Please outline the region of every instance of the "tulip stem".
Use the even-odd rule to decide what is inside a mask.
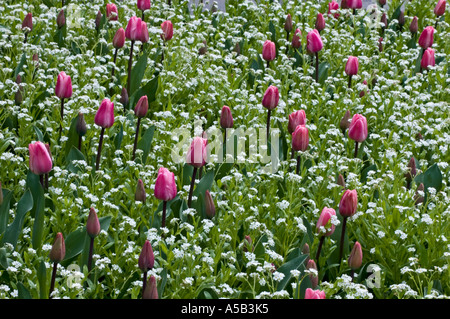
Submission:
[[[45,188],[44,181],[44,176],[42,173],[40,176],[39,174],[40,182],[42,187]]]
[[[139,134],[140,123],[141,119],[142,118],[138,117],[136,129],[136,131],[134,145],[132,158],[133,162],[135,160],[135,156],[137,145],[138,138]]]
[[[78,149],[80,150],[81,153],[82,141],[82,135],[79,135],[78,145]]]
[[[24,43],[27,43],[28,32],[25,32],[24,39]]]
[[[88,271],[90,274],[92,267],[93,250],[94,246],[94,237],[91,237],[90,239],[90,243],[88,259]]]
[[[118,48],[116,48],[114,53],[113,64],[114,64],[112,70],[111,77],[111,81],[113,81],[113,79],[115,72],[116,63],[118,51]]]
[[[316,59],[316,68],[315,79],[317,83],[319,82],[319,78],[318,74],[319,68],[319,56],[318,52],[315,53]]]
[[[300,155],[297,155],[297,160],[296,173],[298,176],[300,169],[300,165],[301,159]]]
[[[317,268],[319,269],[319,259],[321,251],[325,237],[326,236],[321,236],[317,250],[316,257],[315,259],[317,264]]]
[[[352,84],[352,75],[349,75],[348,84],[348,88],[351,88]]]
[[[358,154],[358,143],[359,142],[355,141],[355,147],[354,158],[357,158]]]
[[[64,113],[64,98],[61,99],[60,115],[61,119],[60,128],[60,135],[62,131],[62,125]]]
[[[270,121],[271,111],[270,109],[268,110],[267,121],[266,135],[267,139],[267,144],[269,143]]]
[[[191,208],[192,197],[193,191],[194,186],[197,173],[197,167],[194,166],[193,170],[193,174],[190,186],[190,188],[188,200],[188,207]]]
[[[163,207],[162,220],[161,227],[165,228],[163,227],[165,227],[166,218],[167,202],[168,201],[163,201]]]
[[[130,54],[128,66],[128,71],[127,88],[127,92],[130,94],[131,75],[132,63],[133,53],[134,41],[133,39],[131,42]]]
[[[142,291],[142,295],[144,295],[144,292],[146,287],[147,275],[147,271],[144,271],[143,276],[143,280]]]
[[[266,66],[268,68],[270,68],[270,62],[268,59]]]
[[[51,296],[51,295],[54,289],[56,276],[57,267],[58,263],[56,262],[54,262],[53,265],[52,275],[51,279],[51,283],[49,293],[49,299],[53,298]]]
[[[354,281],[354,269],[351,269],[351,273],[350,274],[352,282]]]
[[[339,257],[339,263],[342,259],[343,253],[344,240],[346,227],[347,219],[349,217],[345,216],[343,218],[343,222],[341,234],[340,246]]]
[[[100,137],[98,149],[96,163],[96,170],[99,170],[100,160],[102,148],[103,138],[105,130],[104,126],[103,128],[102,126]]]

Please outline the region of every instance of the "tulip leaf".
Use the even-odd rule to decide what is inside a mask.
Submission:
[[[76,126],[78,119],[78,115],[72,119],[69,131],[66,135],[67,136],[67,140],[65,146],[65,155],[66,159],[67,157],[71,151],[72,147],[78,147],[79,136],[77,132],[76,131]]]
[[[438,192],[441,190],[442,186],[442,174],[437,164],[433,164],[432,166],[428,168],[425,172],[415,177],[414,182],[415,180],[416,186],[423,182],[425,192],[429,192],[428,191],[429,188],[433,188]]]
[[[143,151],[142,158],[142,164],[144,164],[145,165],[147,158],[151,148],[153,136],[154,135],[155,127],[154,125],[153,125],[146,129],[144,133],[140,139],[137,145],[137,148]]]
[[[277,291],[285,290],[288,286],[289,283],[293,278],[292,270],[297,270],[301,271],[304,267],[304,263],[308,255],[306,254],[302,254],[300,249],[297,248],[289,255],[286,262],[276,270],[284,275],[283,279],[278,283],[277,287]]]
[[[85,158],[83,154],[74,146],[72,146],[69,153],[68,154],[66,159],[67,169],[69,171],[76,174],[79,170],[79,168],[73,164],[73,161],[80,161],[85,160]]]
[[[48,280],[47,279],[47,271],[45,263],[42,259],[38,267],[37,272],[36,272],[39,284],[39,291],[40,299],[48,299],[48,295],[47,284]]]
[[[331,66],[330,65],[328,62],[323,62],[319,64],[319,72],[318,76],[319,80],[319,83],[323,84],[328,77],[328,72]]]
[[[137,102],[142,96],[146,95],[148,100],[149,106],[156,100],[156,94],[158,87],[158,83],[159,75],[160,74],[155,72],[154,77],[130,96],[129,101],[129,108],[130,106],[134,106]]]
[[[211,189],[211,187],[214,181],[214,170],[210,170],[204,175],[203,175],[200,181],[196,186],[193,191],[193,196],[199,196],[200,194],[204,194],[207,190]]]
[[[32,297],[30,293],[26,288],[21,282],[18,282],[17,286],[18,292],[18,298],[21,299],[32,299]]]
[[[5,231],[8,221],[9,215],[10,203],[12,196],[12,192],[6,189],[3,189],[3,201],[1,205],[0,206],[0,235]]]
[[[7,258],[7,255],[6,248],[2,248],[4,247],[0,248],[0,266],[2,269],[6,269],[10,266],[9,265]]]
[[[128,92],[129,96],[131,96],[137,91],[140,86],[147,67],[147,54],[142,54],[135,65],[132,69],[131,78],[130,88],[130,92]]]
[[[22,55],[20,60],[15,70],[14,75],[14,79],[16,79],[17,75],[21,72],[26,61],[26,56],[27,58],[25,51]]]

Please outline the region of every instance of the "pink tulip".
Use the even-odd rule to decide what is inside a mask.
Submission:
[[[216,210],[215,206],[214,201],[208,189],[205,192],[205,213],[208,218],[212,218],[215,216]]]
[[[328,15],[332,14],[331,10],[332,11],[336,11],[339,10],[339,4],[334,0],[328,4]],[[338,15],[340,14],[336,12],[333,14],[334,18],[338,19],[340,15]]]
[[[142,11],[143,11],[147,10],[151,8],[151,1],[149,0],[137,0],[137,8]]]
[[[99,108],[95,116],[94,120],[95,124],[102,127],[103,128],[109,128],[113,126],[114,122],[114,104],[107,98],[105,98],[101,103]]]
[[[157,178],[155,182],[154,192],[154,196],[158,199],[164,201],[169,201],[175,198],[177,194],[177,187],[175,181],[174,174],[167,169],[163,167],[159,168]]]
[[[429,65],[430,66],[435,66],[435,51],[431,48],[427,48],[424,52],[424,53],[421,60],[421,68],[423,69],[427,69]]]
[[[298,125],[305,125],[306,123],[306,115],[304,110],[293,111],[289,116],[288,128],[288,132],[291,134],[294,132]]]
[[[345,217],[349,217],[353,216],[356,212],[358,203],[357,192],[356,190],[346,190],[341,198],[339,205],[339,212],[341,216]]]
[[[233,126],[233,119],[230,108],[229,107],[225,105],[225,107],[224,105],[221,112],[220,123],[221,127],[225,129],[228,128],[232,128]]]
[[[58,232],[56,236],[55,240],[50,251],[49,257],[52,262],[56,263],[60,262],[64,260],[66,251],[65,250],[65,243],[64,238],[61,232]]]
[[[201,167],[205,165],[206,165],[207,155],[207,140],[201,137],[197,136],[193,140],[189,149],[187,153],[186,160],[187,163],[197,168]]]
[[[422,32],[419,38],[418,42],[421,47],[425,50],[429,47],[431,47],[434,41],[434,31],[435,29],[431,26],[427,26]]]
[[[118,20],[118,10],[116,5],[112,3],[108,3],[106,6],[106,16],[108,20],[114,21]]]
[[[318,290],[312,290],[311,288],[307,288],[305,292],[305,299],[326,299],[326,296],[324,291]]]
[[[322,14],[323,13],[318,13],[316,19],[315,25],[315,29],[317,29],[320,33],[325,27],[325,20]]]
[[[173,25],[171,21],[169,20],[165,20],[161,25],[162,30],[161,37],[164,41],[168,41],[172,39],[173,35]]]
[[[269,40],[266,40],[263,45],[262,52],[263,59],[267,61],[271,61],[275,60],[276,56],[276,48],[275,43]]]
[[[319,33],[316,29],[314,29],[307,34],[307,50],[311,53],[316,53],[322,50],[323,46],[323,43],[321,37]]]
[[[301,37],[302,33],[301,33],[300,29],[296,29],[292,38],[292,42],[291,44],[294,49],[299,49],[301,46]]]
[[[125,35],[127,39],[134,41],[148,42],[149,38],[148,27],[147,29],[147,24],[139,18],[135,16],[134,16],[129,19],[125,32]]]
[[[91,206],[86,224],[86,229],[89,236],[89,237],[94,238],[100,234],[101,229],[98,217],[96,212],[94,208],[92,207]]]
[[[148,104],[148,99],[146,95],[145,95],[140,98],[135,107],[134,112],[136,116],[141,118],[146,116],[148,109],[149,105]]]
[[[293,27],[293,23],[292,18],[290,14],[288,14],[285,20],[284,29],[288,33],[292,31]]]
[[[61,99],[67,98],[71,97],[73,92],[72,87],[71,77],[67,75],[63,70],[62,72],[60,72],[57,78],[57,81],[55,89],[55,95]]]
[[[353,9],[361,9],[362,7],[362,0],[347,0],[347,4],[348,8]]]
[[[125,31],[123,28],[119,28],[116,33],[113,39],[113,44],[114,48],[118,49],[123,47],[125,42]]]
[[[135,201],[140,201],[144,203],[146,201],[146,197],[147,195],[145,189],[144,184],[142,180],[143,179],[139,179],[137,185],[135,193]]]
[[[263,97],[262,104],[263,106],[269,110],[271,110],[277,107],[278,106],[279,98],[279,91],[277,87],[272,85],[267,88]]]
[[[151,244],[149,240],[146,240],[142,248],[141,252],[139,256],[138,263],[139,268],[144,272],[151,270],[154,266],[154,262],[155,260],[153,250]]]
[[[57,16],[57,20],[56,20],[58,28],[62,28],[66,23],[65,15],[64,14],[64,10],[60,10],[59,14]]]
[[[409,28],[410,28],[410,32],[413,33],[417,33],[418,29],[418,17],[416,16],[414,16]]]
[[[444,0],[439,0],[435,7],[434,12],[437,17],[444,15],[446,7],[446,1]]]
[[[358,62],[358,58],[353,56],[350,56],[347,61],[345,69],[346,74],[350,76],[356,75],[358,72],[358,68],[359,64]]]
[[[37,175],[41,175],[46,174],[50,172],[52,168],[52,159],[44,143],[37,141],[37,142],[29,144],[29,165],[31,172]]]
[[[355,242],[354,246],[351,252],[349,257],[348,262],[349,267],[355,270],[361,267],[362,263],[363,255],[361,246],[359,242]]]
[[[326,207],[324,207],[322,211],[318,221],[316,225],[316,233],[320,233],[321,226],[325,228],[325,233],[321,235],[325,237],[331,236],[334,232],[336,226],[335,225],[331,223],[332,216],[336,216],[336,213],[334,209]]]
[[[300,151],[304,152],[308,148],[309,142],[309,132],[305,125],[298,125],[295,130],[292,134],[292,147],[294,151]]]
[[[349,138],[358,142],[361,143],[368,137],[368,129],[367,122],[366,118],[362,115],[358,114],[355,114],[352,119],[349,128],[348,134]]]
[[[33,28],[32,15],[32,13],[28,13],[25,17],[22,23],[22,30],[26,28],[28,28],[27,32],[31,32]]]
[[[314,288],[317,287],[319,278],[317,277],[319,276],[311,274],[310,273],[309,278],[311,282],[312,289],[316,289]],[[306,264],[306,268],[307,270],[312,269],[317,270],[317,266],[314,260],[311,259],[310,258]]]
[[[157,285],[156,282],[156,278],[154,275],[150,275],[150,276],[145,286],[142,296],[143,299],[152,299],[154,300],[159,298],[158,295]]]

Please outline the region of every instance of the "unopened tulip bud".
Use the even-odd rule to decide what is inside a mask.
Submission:
[[[123,47],[125,42],[125,31],[123,28],[119,28],[116,32],[112,42],[114,47],[114,48],[118,49]]]
[[[123,105],[125,106],[128,105],[129,99],[127,89],[124,87],[123,87],[121,92],[121,96],[119,102]]]
[[[301,151],[303,152],[307,150],[309,143],[309,131],[305,125],[298,125],[295,130],[292,134],[292,149],[295,151]]]
[[[419,38],[418,42],[421,47],[425,50],[429,47],[431,47],[434,41],[434,28],[431,26],[427,26],[422,32]]]
[[[323,227],[325,231],[322,235],[327,237],[332,235],[334,233],[335,229],[336,226],[332,223],[332,218],[335,218],[332,216],[336,216],[336,213],[334,209],[326,207],[324,207],[321,213],[317,223],[316,226],[316,233],[321,233],[322,226]]]
[[[414,199],[415,201],[415,205],[417,205],[424,202],[424,196],[422,196],[422,195],[424,191],[424,185],[422,182],[417,188]]]
[[[158,294],[157,288],[156,277],[152,275],[151,274],[145,286],[142,297],[144,299],[151,299],[156,300],[154,299],[159,299]]]
[[[314,289],[317,287],[318,283],[318,279],[319,279],[317,275],[311,274],[310,273],[309,278],[311,282],[312,289]],[[317,271],[317,267],[315,261],[311,259],[307,262],[307,264],[306,269],[308,270],[312,269]]]
[[[276,48],[275,43],[269,40],[266,40],[263,45],[262,51],[262,55],[263,59],[267,61],[271,61],[275,60],[276,56]]]
[[[348,262],[349,267],[355,270],[361,267],[362,263],[363,255],[361,246],[359,242],[356,242],[354,245],[349,257]]]
[[[153,250],[151,244],[149,240],[146,240],[141,251],[138,261],[138,265],[140,269],[144,272],[151,270],[154,266],[154,262],[155,260]]]
[[[323,46],[323,43],[319,33],[316,29],[314,29],[307,34],[307,50],[311,53],[316,53],[322,50]]]
[[[434,12],[437,17],[444,15],[446,7],[446,1],[444,0],[439,0],[434,9]]]
[[[341,216],[345,217],[349,217],[353,216],[356,212],[358,203],[357,192],[356,190],[346,190],[342,196],[339,205],[339,212]]]
[[[349,110],[347,110],[344,115],[340,122],[340,127],[343,132],[345,132],[349,127],[350,126],[351,114]]]
[[[295,49],[299,49],[301,46],[301,33],[300,29],[296,29],[292,38],[292,41],[291,46]]]
[[[216,210],[215,206],[214,201],[209,191],[210,190],[206,190],[205,195],[205,212],[207,217],[212,218],[215,216]]]
[[[345,68],[345,73],[350,76],[356,75],[358,72],[359,63],[358,62],[358,58],[353,56],[350,56],[347,61]]]
[[[407,172],[405,173],[405,177],[408,183],[412,181],[412,180],[416,175],[417,174],[415,158],[413,157],[412,157],[409,162],[407,166]]]
[[[22,90],[20,86],[19,89],[16,91],[14,101],[15,99],[15,104],[17,105],[21,105],[22,101],[23,103],[23,99]]]
[[[37,53],[34,53],[32,57],[33,62],[34,61],[36,69],[38,67],[39,63],[39,57]]]
[[[306,114],[304,110],[303,109],[301,110],[295,111],[290,114],[289,117],[288,126],[288,130],[289,134],[292,134],[294,132],[298,125],[306,125]]]
[[[385,12],[384,11],[381,18],[382,28],[385,29],[386,29],[388,25],[387,16]]]
[[[245,235],[244,238],[244,242],[243,251],[246,252],[253,252],[253,246],[251,237],[247,235]]]
[[[32,15],[31,13],[28,13],[25,17],[22,23],[22,30],[24,30],[28,32],[31,32],[33,28]]]
[[[136,190],[135,195],[135,200],[138,201],[143,202],[143,204],[146,200],[146,193],[144,185],[142,179],[139,179],[138,181]]]
[[[305,243],[302,248],[302,253],[305,254],[309,255],[310,253],[310,248],[308,244],[306,243]]]
[[[76,131],[79,136],[83,136],[86,134],[87,130],[86,121],[85,123],[84,115],[81,113],[79,113],[77,118],[76,127]]]
[[[398,24],[401,26],[399,27],[403,27],[405,23],[405,18],[404,11],[400,11],[400,13],[398,19]]]
[[[220,123],[221,127],[225,129],[228,128],[232,128],[234,123],[233,118],[231,113],[231,109],[227,106],[225,104],[222,109],[220,119]]]
[[[200,47],[198,53],[199,51],[199,55],[205,55],[207,52],[207,42],[205,41],[203,41],[203,46]]]
[[[100,234],[101,229],[99,220],[96,212],[94,208],[92,207],[91,206],[86,224],[86,230],[89,237],[94,238]]]
[[[409,28],[411,33],[413,33],[414,34],[418,32],[418,17],[416,16],[414,16]]]
[[[29,162],[30,171],[37,175],[42,175],[50,172],[52,168],[53,163],[50,155],[44,143],[38,141],[29,145],[29,156],[30,154]]]
[[[71,77],[68,75],[63,71],[58,74],[57,81],[55,88],[55,95],[61,99],[69,98],[71,97],[73,92],[72,85]]]
[[[317,29],[320,33],[325,27],[325,20],[322,14],[323,13],[318,13],[316,19],[315,25],[315,29]]]
[[[61,28],[66,24],[66,18],[65,20],[64,10],[60,10],[59,14],[57,16],[57,20],[56,20],[58,28],[60,29]]]
[[[102,17],[102,14],[100,10],[99,10],[96,16],[95,21],[95,27],[97,31],[99,29]]]
[[[378,41],[378,46],[379,52],[382,52],[383,50],[383,39],[381,36]]]
[[[292,18],[290,14],[288,14],[285,20],[284,29],[287,32],[291,32],[293,28],[293,23]]]
[[[234,49],[232,50],[238,54],[236,55],[240,55],[240,51],[241,52],[239,43],[238,41],[235,45]]]
[[[341,187],[345,189],[346,185],[345,180],[342,174],[339,174],[337,181],[337,184],[341,186]]]
[[[146,95],[145,95],[141,97],[136,105],[134,112],[137,117],[141,118],[146,116],[148,109],[148,99]]]
[[[151,1],[149,0],[137,0],[137,8],[142,11],[143,11],[147,10],[151,8]]]
[[[165,20],[161,25],[162,30],[161,37],[164,41],[168,41],[172,39],[173,35],[173,25],[171,21],[169,20]]]
[[[279,91],[277,87],[272,85],[267,88],[263,97],[262,104],[263,106],[269,110],[271,110],[277,107],[278,106],[279,98]]]
[[[55,240],[50,251],[49,257],[52,262],[57,263],[63,261],[65,257],[65,244],[63,236],[61,232],[58,232],[56,236]]]

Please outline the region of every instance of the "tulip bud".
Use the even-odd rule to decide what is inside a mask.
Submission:
[[[343,132],[344,132],[349,128],[350,124],[351,114],[349,110],[347,110],[344,115],[340,122],[340,127]]]
[[[229,107],[225,105],[222,109],[220,119],[220,123],[221,127],[225,129],[228,128],[232,128],[234,123],[230,108]]]
[[[378,46],[379,52],[382,52],[383,50],[383,39],[381,36],[378,41]]]
[[[306,114],[304,110],[293,111],[289,116],[288,129],[289,134],[291,134],[294,132],[298,125],[306,125]]]
[[[66,18],[65,20],[64,10],[60,10],[59,14],[57,16],[57,20],[56,20],[58,28],[60,29],[61,28],[66,24]]]
[[[310,248],[308,244],[306,243],[305,243],[302,248],[302,254],[306,254],[309,255],[310,253]]]
[[[100,234],[101,229],[98,217],[96,212],[94,208],[92,207],[91,206],[86,224],[86,230],[89,237],[94,238]]]
[[[416,16],[414,16],[409,28],[410,28],[410,32],[414,34],[418,32],[418,17]]]
[[[361,267],[362,263],[363,253],[362,255],[362,250],[361,246],[359,242],[356,242],[354,245],[349,257],[348,262],[349,267],[355,270]]]
[[[439,0],[435,7],[434,12],[437,17],[444,15],[446,7],[446,1],[444,0]]]
[[[19,87],[15,94],[15,104],[20,106],[23,101],[22,89],[20,85]]]
[[[253,246],[251,237],[247,235],[245,235],[244,238],[244,242],[243,251],[246,252],[253,252],[254,247]]]
[[[124,106],[126,106],[128,104],[129,100],[127,89],[124,87],[123,87],[121,92],[121,96],[119,102]]]
[[[336,213],[334,209],[326,207],[324,207],[321,213],[317,223],[316,226],[316,232],[321,234],[321,230],[322,226],[325,230],[325,231],[322,235],[327,237],[332,235],[334,233],[335,229],[336,226],[332,223],[332,218],[336,217]]]
[[[411,182],[414,177],[415,177],[417,173],[416,166],[415,158],[413,157],[412,157],[409,162],[407,166],[407,171],[404,175],[407,181],[407,182]]]
[[[138,261],[138,265],[140,269],[144,272],[151,270],[154,266],[154,262],[155,260],[153,250],[151,244],[149,240],[146,240],[142,248]]]
[[[315,29],[317,29],[320,33],[325,27],[325,20],[322,14],[323,13],[318,13],[316,19],[315,25]]]
[[[287,32],[291,32],[293,28],[293,23],[292,18],[290,14],[288,14],[285,20],[284,29]]]
[[[187,153],[186,160],[187,163],[193,166],[198,168],[203,166],[206,165],[207,155],[207,140],[201,137],[196,136],[193,140],[189,149]]]
[[[123,28],[119,28],[116,32],[112,42],[114,47],[114,48],[118,49],[123,47],[125,42],[125,31]]]
[[[405,17],[403,9],[402,12],[401,10],[398,18],[398,23],[400,27],[403,27],[405,23]]]
[[[266,40],[263,45],[262,51],[262,55],[263,59],[267,61],[271,61],[275,60],[276,56],[276,48],[275,43],[269,40]]]
[[[279,91],[277,87],[272,85],[266,89],[266,90],[262,100],[262,105],[266,108],[270,110],[274,109],[278,106],[279,98]]]
[[[348,8],[353,9],[361,9],[362,7],[362,0],[347,0],[347,4]]]
[[[422,32],[419,38],[418,42],[421,47],[425,50],[429,47],[431,47],[434,41],[434,28],[431,26],[427,26]]]
[[[200,56],[201,55],[205,55],[207,52],[207,43],[204,39],[203,44],[204,45],[200,47],[198,52]]]
[[[172,39],[173,35],[173,25],[171,21],[169,20],[165,20],[161,25],[162,30],[161,37],[164,41],[168,41]]]
[[[114,122],[114,104],[107,98],[105,98],[101,103],[99,108],[95,116],[94,120],[95,124],[104,128],[109,128],[113,126]]]
[[[214,201],[209,191],[210,190],[206,190],[205,195],[205,212],[207,217],[212,218],[215,216],[216,210],[215,206]]]
[[[304,125],[298,125],[295,130],[292,134],[292,149],[295,151],[301,151],[303,152],[307,150],[309,143],[309,132],[306,126]]]
[[[80,112],[78,115],[75,130],[76,128],[76,131],[79,136],[83,136],[86,134],[87,130],[86,123],[84,117],[84,115]]]
[[[71,97],[73,92],[72,87],[71,77],[67,75],[63,70],[62,72],[60,72],[57,78],[57,82],[55,88],[55,95],[61,99],[69,98]]]
[[[29,153],[30,155],[29,162],[30,171],[37,175],[42,175],[50,172],[52,168],[52,160],[50,155],[44,143],[38,141],[29,145]]]
[[[232,50],[238,54],[236,55],[239,55],[241,51],[240,48],[239,42],[238,41],[235,45],[234,49]]]
[[[344,190],[346,186],[345,180],[342,174],[339,174],[337,181],[337,184],[341,186]]]
[[[415,201],[415,205],[417,205],[424,202],[424,196],[421,195],[422,192],[424,192],[424,185],[425,184],[421,183],[420,184],[417,188],[414,199]]]
[[[359,63],[358,62],[358,58],[353,56],[350,56],[347,61],[345,68],[345,73],[350,76],[356,75],[358,72]]]
[[[26,31],[27,32],[31,32],[33,28],[32,15],[31,13],[28,13],[25,17],[22,23],[22,30]]]
[[[310,288],[307,288],[305,292],[305,299],[326,299],[326,295],[324,291],[318,290],[314,290]]]
[[[146,116],[148,109],[148,99],[146,95],[145,95],[141,97],[136,105],[134,112],[137,117],[141,118]]]
[[[158,294],[156,280],[155,276],[151,275],[147,281],[147,282],[144,289],[142,298],[145,299],[159,299]]]
[[[350,217],[354,215],[356,213],[357,209],[358,202],[357,195],[357,191],[355,190],[346,190],[342,196],[339,205],[339,212],[341,216],[346,217]]]
[[[435,66],[435,52],[432,48],[428,47],[424,52],[421,61],[421,68],[423,69],[427,69],[429,65],[430,66]]]
[[[142,179],[139,179],[138,181],[136,190],[135,195],[135,199],[136,201],[140,201],[144,203],[146,200],[146,193]]]
[[[386,0],[378,0],[379,3],[382,7],[386,4]]]
[[[164,201],[169,201],[175,198],[177,194],[177,189],[175,181],[174,174],[162,166],[159,170],[157,178],[155,182],[154,192],[154,196],[158,199]]]
[[[112,3],[108,3],[106,6],[106,16],[108,20],[113,21],[117,21],[118,19],[118,10],[116,5]]]
[[[296,29],[292,38],[292,41],[291,46],[295,49],[299,49],[301,46],[301,33],[300,29]]]
[[[318,279],[319,279],[317,275],[310,274],[309,277],[309,278],[311,282],[312,289],[314,289],[317,287],[318,283]],[[310,259],[307,263],[306,269],[309,270],[309,269],[313,269],[317,271],[317,267],[315,262],[313,261],[315,260]]]
[[[387,16],[385,12],[384,11],[381,17],[382,28],[385,29],[386,29],[388,25]]]
[[[315,53],[321,51],[323,47],[323,43],[319,33],[316,29],[314,29],[307,34],[307,50],[311,53]]]
[[[96,16],[95,21],[95,27],[97,31],[100,27],[101,20],[102,18],[102,14],[100,10],[99,10]]]
[[[63,236],[61,232],[58,232],[49,254],[49,257],[52,262],[57,263],[63,261],[65,257],[65,244]]]
[[[147,10],[151,8],[151,1],[149,0],[137,0],[137,8],[142,11],[143,11]]]
[[[365,117],[359,114],[355,114],[352,119],[349,128],[348,134],[349,138],[360,143],[362,143],[368,136],[368,132],[367,121]]]

